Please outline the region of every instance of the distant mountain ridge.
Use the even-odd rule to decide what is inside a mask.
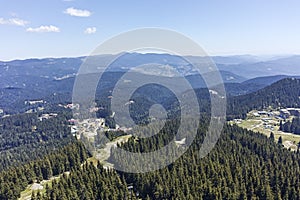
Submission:
[[[274,58],[271,60],[262,61],[256,62],[245,63],[235,64],[225,64],[221,63],[217,64],[217,65],[220,70],[224,70],[232,72],[238,75],[243,76],[247,78],[253,78],[261,76],[265,76],[284,75],[292,76],[299,75],[300,73],[300,56],[298,55],[293,55],[295,56],[291,56],[283,58],[277,58],[279,59]]]
[[[198,64],[209,59],[212,59],[221,71],[227,71],[242,77],[246,77],[247,79],[262,76],[285,75],[291,76],[300,74],[300,55],[295,55],[291,56],[266,58],[257,56],[248,55],[226,56],[197,57],[193,56],[182,57],[168,54],[158,54],[150,53],[146,54],[134,53],[125,53],[116,61],[112,64],[110,70],[115,71],[125,71],[133,67],[145,64],[154,63],[171,66],[178,70],[183,76],[194,74],[195,72],[191,66],[191,64]],[[46,76],[53,77],[51,76],[62,77],[69,74],[77,73],[80,66],[87,57],[76,57],[74,58],[52,58],[38,59],[16,60],[5,62],[0,62],[0,74],[7,75],[27,75]],[[95,61],[97,66],[104,67],[113,56],[114,55],[102,55],[96,56]],[[184,59],[190,60],[193,63],[189,64]]]
[[[75,77],[80,66],[87,57],[78,57],[76,58],[53,58],[37,59],[17,60],[6,62],[0,62],[0,109],[10,112],[24,105],[24,100],[45,98],[56,99],[70,99],[72,92]],[[278,81],[289,77],[300,78],[297,74],[300,73],[300,67],[293,67],[300,64],[300,56],[291,56],[267,59],[249,55],[243,55],[241,56],[219,56],[211,57],[220,69],[220,73],[223,79],[228,95],[238,96],[255,92]],[[194,88],[205,88],[206,84],[199,76],[193,73],[192,68],[183,61],[181,57],[167,54],[151,54],[127,53],[118,61],[113,63],[109,71],[112,80],[120,75],[113,77],[119,73],[123,73],[127,72],[129,68],[151,62],[163,65],[169,65],[181,72]],[[272,65],[274,70],[279,64],[284,65],[289,67],[278,71],[282,75],[267,76],[275,71],[261,69],[257,71],[257,67],[262,65],[270,67]],[[96,62],[101,66],[104,66],[111,59],[112,55],[97,56]],[[153,71],[143,71],[137,71],[141,74],[154,75]],[[291,72],[295,73],[292,76],[284,75],[284,72]],[[189,60],[197,60],[202,60],[189,55]],[[252,75],[256,74],[255,78],[251,79],[244,78]],[[167,75],[172,78],[172,73]],[[249,66],[244,69],[243,66]],[[161,77],[165,74],[159,74]],[[243,77],[237,74],[243,74]],[[63,96],[59,98],[59,94]]]

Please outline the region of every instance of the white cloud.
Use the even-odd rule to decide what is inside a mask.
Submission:
[[[22,19],[16,18],[12,18],[8,19],[0,18],[0,24],[4,25],[5,24],[9,25],[24,26],[29,23],[29,22]]]
[[[87,17],[91,16],[92,13],[90,11],[86,10],[74,9],[76,8],[71,7],[67,9],[63,12],[66,14],[68,14],[72,16],[81,17]]]
[[[5,20],[2,18],[0,18],[0,24],[5,24]]]
[[[84,32],[86,34],[92,34],[96,33],[97,30],[96,27],[91,27],[87,28]]]
[[[37,28],[31,28],[31,27],[25,30],[28,32],[35,32],[39,33],[50,32],[60,32],[60,29],[58,27],[51,25],[49,26],[41,26]]]

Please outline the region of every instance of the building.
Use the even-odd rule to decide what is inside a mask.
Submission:
[[[267,115],[269,113],[265,111],[258,111],[258,114],[261,115]]]
[[[59,114],[53,113],[49,113],[51,114],[43,114],[39,117],[37,118],[41,121],[46,120],[57,116]]]
[[[73,110],[74,109],[79,109],[80,105],[79,107],[79,104],[75,104],[71,103],[63,106],[65,107],[63,108],[68,108]]]
[[[300,109],[298,108],[288,108],[286,109],[281,109],[280,112],[280,117],[285,118],[290,118],[288,117],[293,116],[300,117]]]
[[[73,126],[75,125],[71,126],[71,133],[74,134],[78,132],[78,130],[77,126]]]
[[[280,112],[280,117],[285,118],[289,118],[290,116],[290,112],[286,109],[281,109]]]
[[[242,119],[234,119],[234,122],[239,124],[240,123],[242,122]]]
[[[261,116],[256,112],[255,113],[254,111],[253,116],[257,117]]]
[[[300,115],[300,109],[298,108],[287,108],[287,110],[291,113],[289,114],[295,116],[299,117]]]
[[[269,122],[270,119],[271,121],[271,118],[262,118],[262,121],[265,122]]]
[[[41,104],[45,103],[44,100],[27,100],[29,101],[25,101],[25,105],[29,105],[28,104],[30,105]]]

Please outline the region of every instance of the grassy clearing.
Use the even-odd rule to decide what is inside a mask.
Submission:
[[[42,194],[43,193],[47,191],[45,190],[47,183],[51,188],[52,181],[55,180],[59,180],[62,175],[61,173],[61,175],[52,177],[48,180],[44,180],[39,183],[35,183],[28,185],[26,189],[25,190],[21,192],[21,196],[20,196],[19,200],[30,200],[31,198],[32,192],[35,191],[35,192],[39,190]],[[37,188],[41,187],[44,189],[39,189]],[[64,172],[67,173],[69,172]]]
[[[282,137],[284,146],[287,148],[291,148],[291,150],[295,150],[297,149],[297,145],[300,141],[300,135],[293,134],[291,133],[287,133],[280,131],[279,130],[279,126],[280,120],[275,118],[276,117],[270,117],[270,118],[267,122],[262,120],[267,117],[265,116],[254,117],[250,114],[254,112],[255,111],[251,111],[247,116],[246,120],[232,121],[228,122],[231,124],[235,124],[243,128],[254,131],[255,132],[261,133],[269,137],[271,132],[273,132],[275,137],[276,141],[278,140],[280,136]],[[266,127],[266,126],[270,126],[271,127]]]
[[[30,189],[31,185],[30,185],[26,188],[27,189],[22,192],[21,193],[21,198],[20,196],[19,200],[30,200],[31,198],[32,190]]]
[[[97,152],[95,156],[95,157],[97,161],[99,160],[102,165],[106,168],[110,168],[114,165],[108,162],[107,161],[110,156],[111,152],[111,148],[115,146],[119,143],[125,142],[128,141],[129,138],[133,136],[129,135],[126,135],[117,138],[113,141],[110,142],[106,144],[104,148],[98,149],[97,148]]]
[[[92,163],[96,168],[98,164],[98,160],[96,158],[92,157],[88,158],[87,161],[88,163]]]

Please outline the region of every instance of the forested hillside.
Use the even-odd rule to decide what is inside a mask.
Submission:
[[[10,166],[17,165],[39,158],[49,153],[58,148],[60,148],[70,143],[74,142],[74,139],[70,132],[70,129],[68,125],[67,119],[70,118],[70,113],[66,112],[61,112],[55,117],[45,119],[41,121],[39,117],[43,113],[32,113],[16,115],[0,119],[0,171]]]
[[[72,117],[70,112],[66,110],[59,110],[57,116],[44,120],[40,120],[41,113],[22,114],[0,119],[0,125],[1,170],[0,177],[0,199],[17,199],[28,184],[55,176],[66,172],[70,172],[53,181],[42,191],[33,192],[32,199],[158,199],[300,199],[300,155],[299,151],[292,152],[284,148],[271,138],[234,126],[226,125],[214,149],[205,157],[201,159],[198,153],[207,129],[208,122],[209,104],[206,99],[209,93],[206,89],[196,90],[202,106],[201,110],[203,114],[196,138],[184,155],[170,165],[154,172],[131,174],[113,170],[104,169],[100,163],[96,165],[85,162],[89,156],[81,142],[76,140],[70,133],[67,120]],[[250,95],[229,98],[228,109],[229,117],[243,116],[248,110],[270,106],[295,107],[299,104],[299,95],[300,81],[295,79],[285,79]],[[165,126],[160,133],[149,138],[143,138],[132,137],[125,143],[119,144],[120,147],[133,152],[149,152],[168,144],[176,134],[176,130],[180,124],[176,116],[177,112],[170,112],[174,115],[169,118]],[[168,105],[169,101],[175,103],[165,95],[153,97],[140,95],[136,95],[136,105],[132,111],[142,116],[138,121],[147,119],[146,108],[157,102],[164,102],[171,111],[176,111],[176,107]],[[121,159],[130,161],[124,165],[136,165],[135,161],[124,155],[119,155],[113,150],[108,161],[117,162]],[[109,107],[106,100],[104,107],[98,115],[102,117],[110,116]]]
[[[197,152],[200,146],[203,136],[200,132],[193,146],[179,159],[174,163],[169,166],[154,172],[135,174],[128,174],[120,172],[110,171],[104,170],[100,165],[96,168],[92,165],[86,165],[71,172],[70,176],[65,176],[57,182],[47,188],[46,194],[34,194],[35,199],[53,199],[54,196],[61,195],[59,199],[125,199],[132,195],[132,199],[235,199],[300,199],[300,183],[299,179],[300,167],[300,153],[288,151],[266,136],[242,129],[236,126],[226,126],[216,146],[213,150],[207,157],[200,159]],[[144,141],[136,143],[132,139],[125,147],[141,151],[140,147],[146,149],[153,145],[158,144]],[[129,185],[133,185],[133,189],[132,194],[125,188]]]
[[[284,107],[282,108],[291,107],[299,107],[300,103],[300,79],[288,78],[279,81],[256,92],[245,95],[233,97],[228,98],[228,102],[227,117],[230,119],[237,117],[244,118],[249,111],[255,109],[261,109],[266,108],[271,105],[273,108]]]
[[[31,161],[24,165],[16,167],[11,167],[4,171],[0,172],[0,199],[6,200],[16,199],[20,197],[21,191],[25,189],[27,185],[36,181],[38,182],[44,179],[48,179],[53,176],[61,174],[61,173],[80,168],[81,163],[88,157],[88,155],[83,145],[79,142],[74,141],[73,144],[69,144],[64,147],[62,147],[58,150],[52,152],[47,155],[36,160]]]

